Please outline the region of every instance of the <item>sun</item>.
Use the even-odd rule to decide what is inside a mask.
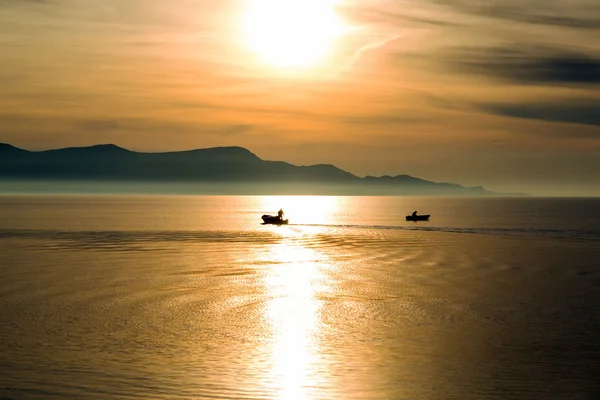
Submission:
[[[243,31],[248,49],[258,55],[266,62],[274,66],[283,67],[297,68],[314,66],[331,51],[335,40],[343,32],[344,26],[336,11],[336,4],[340,0],[247,0],[247,6],[243,19]]]

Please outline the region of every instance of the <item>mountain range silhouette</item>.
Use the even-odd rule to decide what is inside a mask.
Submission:
[[[221,147],[162,153],[145,153],[131,151],[112,144],[106,144],[87,147],[76,147],[42,151],[29,151],[6,144],[0,144],[0,179],[7,180],[110,182],[167,182],[217,184],[228,187],[227,193],[247,194],[245,192],[271,194],[324,194],[401,195],[453,195],[472,196],[515,195],[490,191],[480,187],[465,187],[457,184],[432,182],[406,175],[374,177],[368,176],[362,178],[328,164],[297,166],[286,162],[263,160],[247,149],[240,147]]]

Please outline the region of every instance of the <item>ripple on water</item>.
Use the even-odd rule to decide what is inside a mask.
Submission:
[[[599,392],[596,376],[600,361],[597,303],[598,248],[583,242],[570,243],[550,238],[522,238],[369,228],[297,226],[290,230],[262,228],[255,231],[168,231],[110,232],[0,231],[4,267],[0,271],[0,316],[3,328],[0,332],[0,396],[23,399],[50,398],[292,398],[294,393],[309,398],[584,398]]]

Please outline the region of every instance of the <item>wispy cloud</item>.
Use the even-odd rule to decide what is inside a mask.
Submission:
[[[376,40],[370,42],[356,50],[354,54],[348,63],[345,69],[351,69],[357,61],[358,62],[365,53],[378,49],[402,37],[402,34],[397,34],[391,36]]]

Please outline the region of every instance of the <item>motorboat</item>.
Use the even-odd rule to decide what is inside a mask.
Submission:
[[[278,216],[266,215],[264,215],[260,218],[262,218],[264,224],[285,225],[289,224],[288,223],[288,219],[283,219]]]
[[[406,216],[406,221],[428,221],[430,217],[430,215],[410,215]]]

